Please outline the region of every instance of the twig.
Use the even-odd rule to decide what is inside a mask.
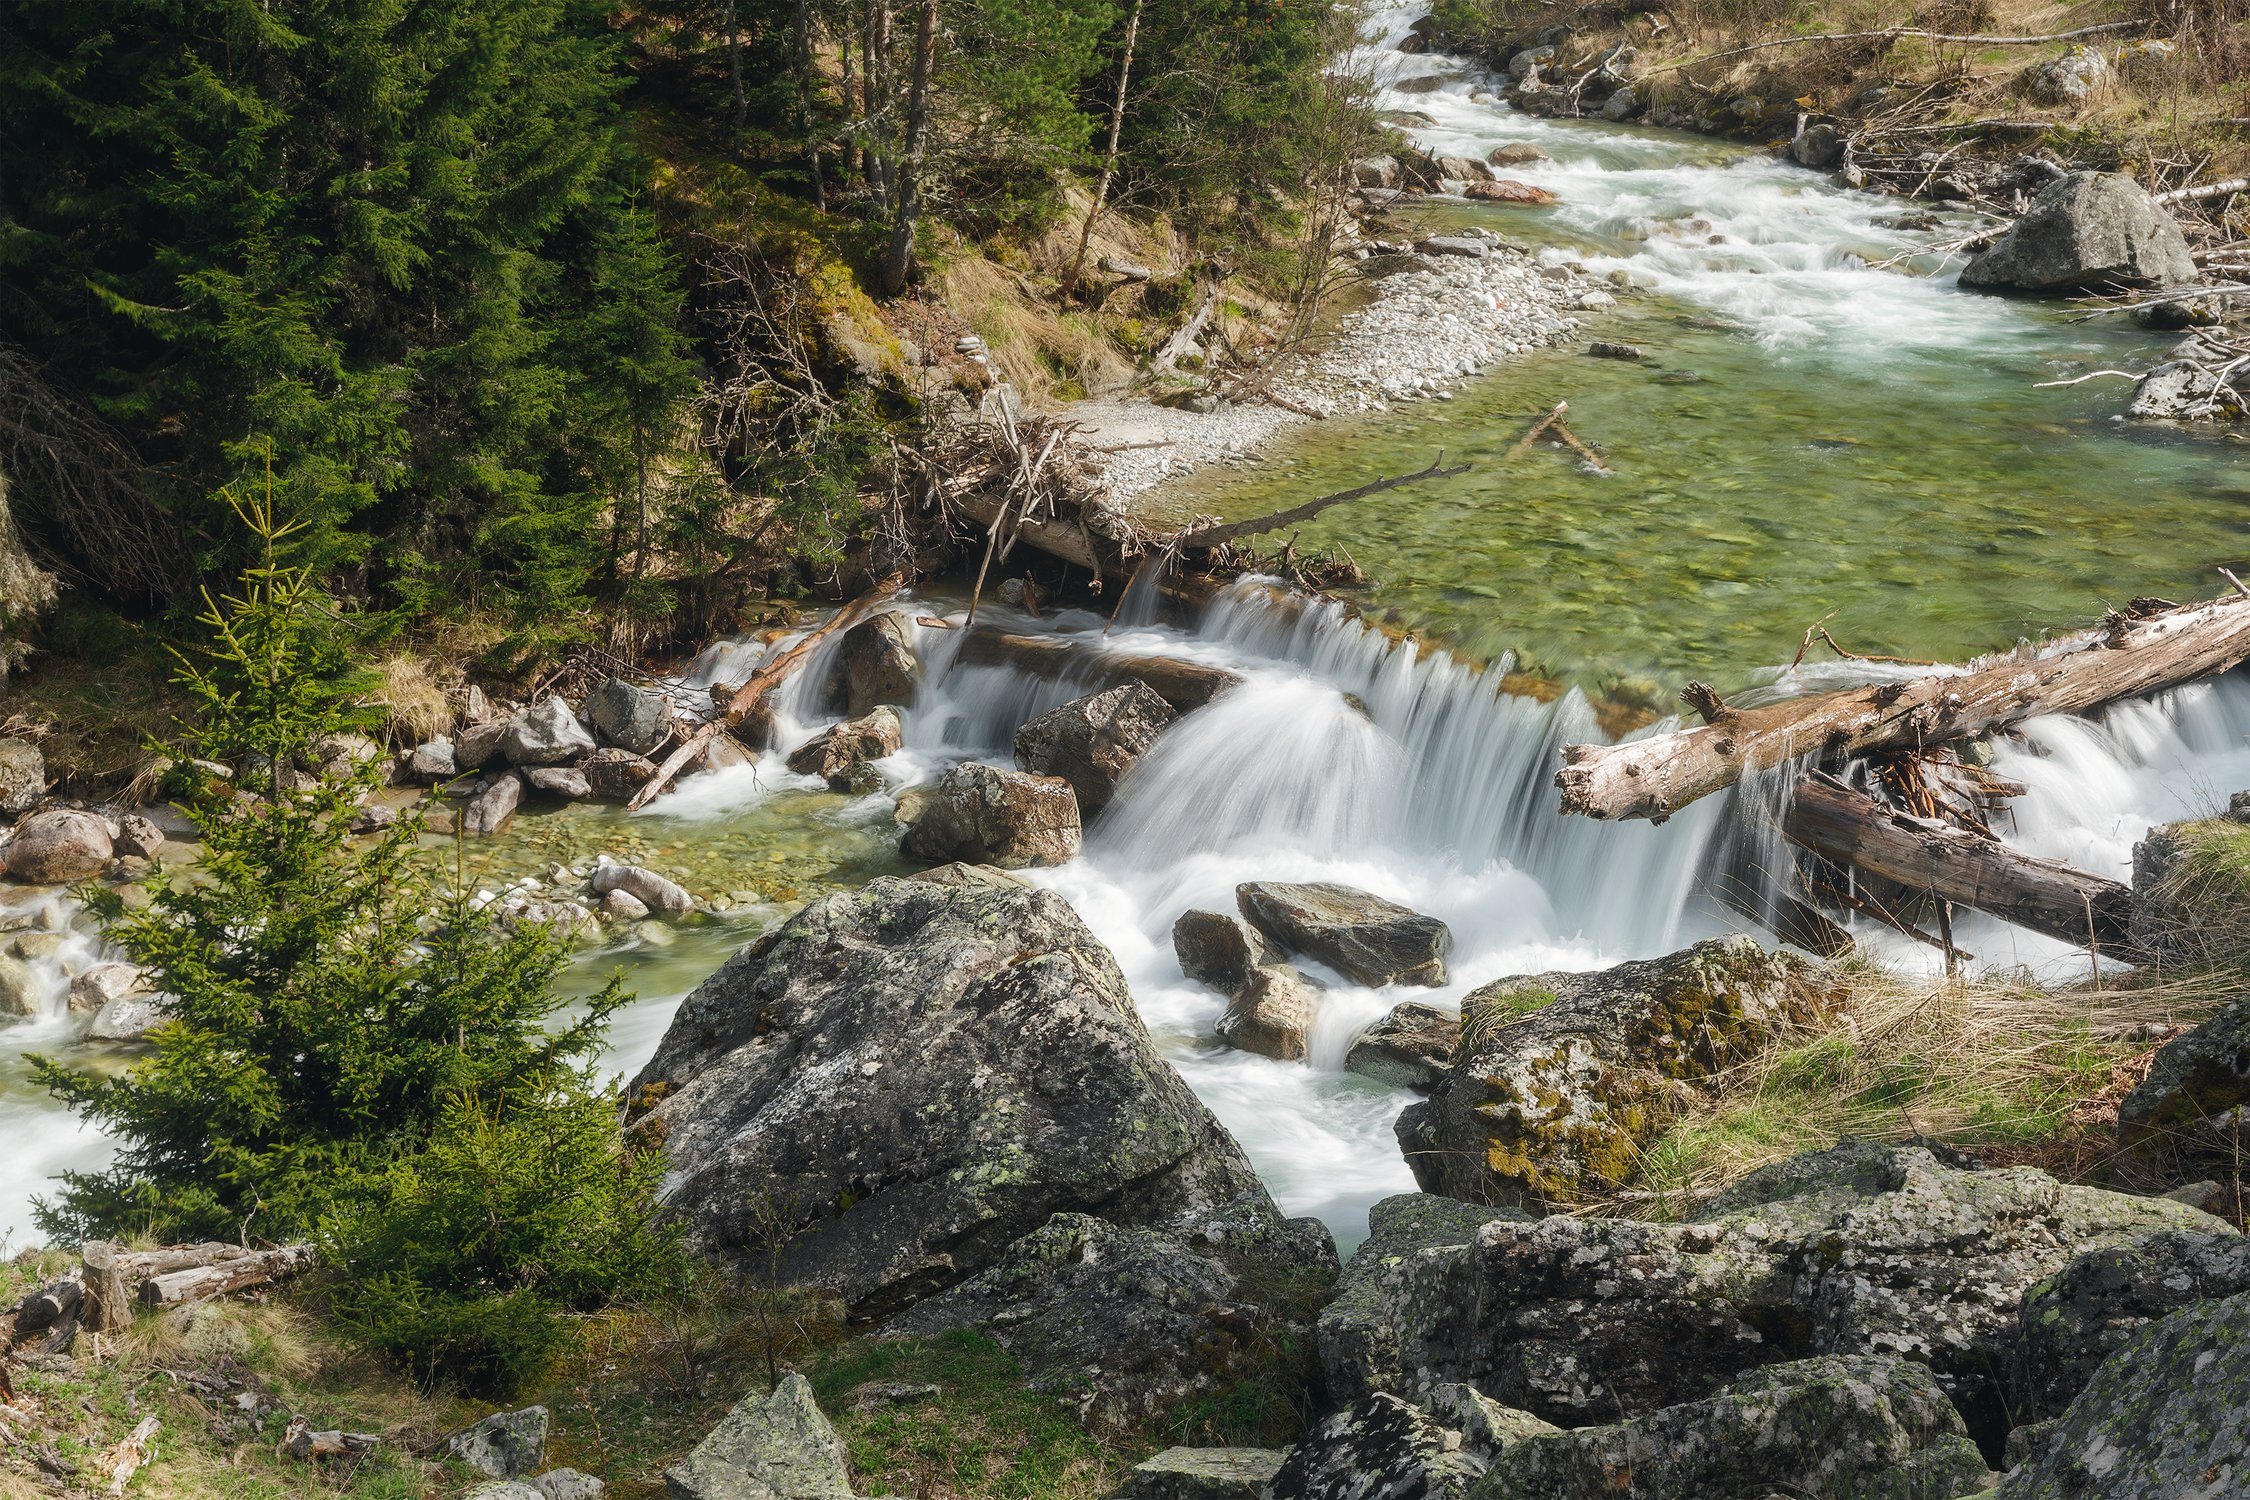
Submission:
[[[1559,402],[1526,433],[1510,451],[1509,458],[1518,457],[1527,452],[1538,437],[1552,425],[1558,422],[1567,411],[1567,401]]]
[[[2152,201],[2161,205],[2189,202],[2198,202],[2250,191],[2250,177],[2239,177],[2198,187],[2177,189],[2152,195]]]
[[[2106,369],[2095,371],[2069,379],[2035,383],[2033,389],[2056,388],[2074,386],[2097,378],[2110,377],[2123,378],[2136,381],[2146,378],[2146,372],[2132,372],[2120,370]]]

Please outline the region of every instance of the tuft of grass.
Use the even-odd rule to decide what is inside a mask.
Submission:
[[[400,651],[384,659],[379,665],[380,685],[375,696],[387,714],[386,737],[394,746],[407,747],[420,744],[451,730],[455,714],[432,658]]]

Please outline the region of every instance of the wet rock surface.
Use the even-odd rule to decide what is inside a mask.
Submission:
[[[862,794],[878,789],[882,781],[872,762],[898,752],[903,738],[903,725],[895,708],[882,704],[859,718],[841,722],[820,733],[789,755],[786,764],[793,773],[820,776],[832,789]]]
[[[1098,813],[1112,800],[1121,781],[1176,716],[1169,704],[1145,683],[1131,682],[1068,703],[1019,727],[1013,739],[1016,766],[1030,774],[1059,777],[1071,784],[1083,817]]]
[[[494,777],[463,806],[461,813],[461,828],[465,833],[483,835],[497,834],[507,828],[521,804],[527,786],[521,773],[510,771]]]
[[[1279,960],[1279,955],[1258,932],[1235,916],[1191,909],[1176,920],[1172,930],[1173,947],[1185,976],[1231,997],[1243,990],[1256,968]]]
[[[901,850],[911,857],[940,862],[959,861],[1008,869],[1061,864],[1077,856],[1081,843],[1080,815],[1074,794],[1066,781],[972,763],[952,767],[931,787],[918,793],[911,803],[901,800],[900,817],[913,816],[901,841]]]
[[[849,717],[860,718],[879,705],[904,706],[911,705],[922,681],[923,667],[913,643],[913,627],[902,615],[883,612],[849,629],[841,639],[830,683],[831,701],[841,705]]]
[[[886,1316],[1001,1261],[1011,1245],[1062,1212],[1184,1236],[1223,1213],[1281,1222],[1239,1147],[1154,1050],[1112,957],[1056,894],[888,878],[816,901],[730,960],[687,999],[633,1089],[642,1127],[663,1138],[673,1174],[668,1200],[706,1249],[752,1255],[781,1207],[781,1274],[790,1282],[831,1288],[858,1316]]]
[[[1394,1086],[1426,1090],[1435,1085],[1453,1059],[1462,1033],[1460,1020],[1435,1007],[1408,1002],[1395,1007],[1386,1017],[1361,1032],[1346,1054],[1346,1069]]]
[[[594,737],[566,702],[552,695],[538,704],[525,709],[507,723],[500,738],[499,750],[509,764],[518,767],[551,766],[575,762],[597,749]]]
[[[1294,883],[1259,881],[1238,886],[1237,899],[1244,918],[1283,949],[1319,960],[1360,983],[1372,986],[1402,983],[1436,986],[1446,983],[1445,955],[1451,950],[1452,935],[1443,922],[1364,891],[1334,883]]]
[[[18,822],[1,858],[8,878],[30,884],[70,884],[95,878],[106,868],[114,853],[109,825],[97,814],[73,809],[54,809],[29,815]]]
[[[1290,965],[1280,964],[1256,967],[1232,999],[1216,1028],[1217,1038],[1235,1048],[1281,1061],[1301,1061],[1308,1055],[1310,1036],[1320,1005],[1320,988]]]

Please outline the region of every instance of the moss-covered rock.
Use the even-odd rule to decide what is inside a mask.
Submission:
[[[1563,1204],[1614,1190],[1632,1179],[1643,1145],[1662,1131],[1692,1097],[1690,1087],[1829,1013],[1839,988],[1823,969],[1740,937],[1708,942],[1666,957],[1591,973],[1559,973],[1499,981],[1465,1000],[1462,1052],[1425,1103],[1403,1113],[1396,1130],[1420,1185],[1429,1190],[1488,1204]]]
[[[1396,1325],[1382,1290],[1392,1271],[1411,1257],[1458,1251],[1471,1242],[1480,1226],[1497,1218],[1528,1223],[1529,1215],[1517,1210],[1493,1210],[1433,1194],[1399,1194],[1380,1201],[1370,1210],[1370,1231],[1340,1275],[1334,1296],[1319,1318],[1321,1361],[1332,1395],[1343,1401],[1355,1400],[1375,1390],[1407,1390],[1417,1385],[1400,1361]]]
[[[681,1462],[666,1471],[666,1488],[673,1500],[852,1500],[853,1492],[844,1446],[820,1409],[804,1376],[792,1372],[770,1393],[743,1399]]]

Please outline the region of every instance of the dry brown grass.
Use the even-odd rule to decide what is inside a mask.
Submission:
[[[1122,390],[1131,379],[1135,368],[1091,312],[1058,307],[1031,278],[980,255],[965,254],[946,263],[936,274],[938,294],[985,342],[996,371],[1028,399],[1043,404]]]
[[[459,668],[421,655],[402,652],[389,656],[378,665],[381,681],[376,697],[387,715],[385,734],[392,745],[415,746],[450,730],[455,713],[440,673],[459,679]]]

